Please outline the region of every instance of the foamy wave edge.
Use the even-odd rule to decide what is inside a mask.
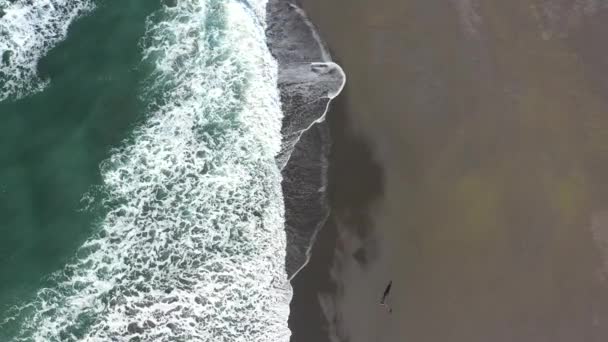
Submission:
[[[88,0],[41,0],[19,1],[0,0],[0,101],[8,99],[18,99],[41,90],[48,84],[48,80],[43,80],[38,77],[36,68],[39,60],[52,48],[66,37],[70,24],[78,17],[93,10],[94,6],[93,2]]]

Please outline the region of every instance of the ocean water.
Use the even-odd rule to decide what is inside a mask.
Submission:
[[[286,324],[292,291],[285,275],[284,207],[280,185],[281,175],[274,158],[280,147],[281,112],[276,81],[277,67],[265,45],[265,1],[213,0],[141,0],[109,1],[58,0],[0,1],[0,167],[0,341],[286,341],[290,334]]]

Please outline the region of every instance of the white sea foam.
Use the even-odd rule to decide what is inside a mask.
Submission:
[[[68,28],[72,21],[80,15],[91,10],[94,6],[90,0],[0,0],[0,101],[10,98],[19,98],[42,89],[47,82],[39,79],[36,72],[38,62],[49,50],[66,37]]]
[[[101,165],[106,203],[111,209],[100,225],[100,232],[83,245],[76,260],[57,276],[57,285],[40,291],[36,301],[21,308],[17,318],[27,322],[20,331],[22,341],[126,341],[134,337],[142,341],[240,341],[245,342],[288,341],[290,334],[287,324],[291,291],[284,268],[285,254],[284,212],[279,173],[274,158],[280,147],[281,112],[277,87],[277,67],[265,45],[264,18],[238,0],[191,0],[178,2],[176,7],[166,8],[149,18],[147,34],[142,42],[146,63],[155,63],[156,69],[145,96],[155,100],[151,114],[126,143]]]

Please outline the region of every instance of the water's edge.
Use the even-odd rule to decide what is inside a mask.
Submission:
[[[313,27],[294,0],[269,0],[267,4],[267,23],[266,36],[269,50],[278,63],[278,86],[280,93],[283,115],[281,152],[277,155],[276,160],[283,176],[282,187],[285,204],[285,229],[287,240],[285,269],[290,280],[309,260],[310,249],[316,236],[329,214],[329,208],[326,197],[327,158],[329,153],[330,138],[328,126],[324,120],[330,101],[341,92],[345,82],[345,76],[340,66],[332,62],[326,48]]]

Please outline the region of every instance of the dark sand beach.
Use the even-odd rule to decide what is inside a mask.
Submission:
[[[310,263],[293,281],[295,291],[291,325],[296,341],[528,342],[606,341],[608,337],[608,179],[608,37],[608,12],[598,1],[404,0],[348,1],[301,0],[301,4],[321,32],[335,59],[347,73],[347,85],[327,116],[333,143],[330,157],[329,180],[330,217],[315,246]],[[377,303],[389,279],[394,281],[389,301],[394,311],[390,315]]]

